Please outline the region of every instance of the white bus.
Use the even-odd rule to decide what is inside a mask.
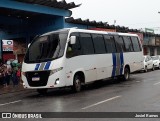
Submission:
[[[111,77],[121,77],[125,80],[128,80],[130,76],[130,73],[139,70],[143,67],[142,63],[143,59],[142,45],[137,35],[133,34],[123,33],[111,33],[99,31],[78,29],[74,28],[64,29],[51,32],[42,35],[34,39],[30,45],[25,56],[24,61],[22,67],[22,77],[24,88],[32,89],[36,89],[40,93],[45,93],[48,88],[56,88],[70,86],[77,92],[81,90],[81,86],[85,84],[96,80],[100,80]]]

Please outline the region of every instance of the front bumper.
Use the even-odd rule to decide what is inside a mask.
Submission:
[[[66,80],[62,78],[62,75],[61,78],[59,73],[60,72],[58,72],[54,74],[50,75],[50,71],[46,71],[36,72],[32,71],[34,72],[26,72],[26,74],[24,75],[22,75],[22,79],[24,83],[23,84],[24,88],[29,89],[36,89],[51,88],[64,87],[65,85],[66,84],[62,81]],[[35,77],[40,79],[38,80],[33,81],[34,76]],[[56,83],[57,79],[59,82],[60,83]]]

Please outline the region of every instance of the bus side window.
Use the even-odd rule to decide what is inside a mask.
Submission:
[[[106,53],[106,51],[104,39],[102,35],[94,34],[92,34],[93,41],[95,50],[95,54],[102,54]]]
[[[81,54],[85,55],[94,54],[94,48],[92,39],[90,34],[84,33],[80,33],[80,40],[82,51],[83,53]]]
[[[142,50],[139,42],[138,37],[131,37],[132,43],[133,43],[133,47],[135,52],[138,52]]]
[[[107,51],[107,53],[116,53],[116,50],[115,41],[113,37],[114,36],[108,35],[104,35],[105,43]]]
[[[125,46],[125,51],[128,52],[133,52],[133,46],[131,40],[131,38],[127,36],[123,36],[123,38]]]
[[[123,40],[121,36],[116,35],[114,36],[117,50],[118,53],[123,52],[125,50],[124,45],[124,44]]]
[[[73,33],[69,36],[76,36],[76,43],[72,45],[69,43],[68,44],[67,50],[66,57],[69,58],[76,56],[81,55],[81,47],[79,39],[79,33]]]

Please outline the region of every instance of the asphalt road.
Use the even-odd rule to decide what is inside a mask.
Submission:
[[[0,112],[160,112],[160,70],[151,71],[146,73],[136,73],[131,75],[131,79],[128,81],[110,80],[98,82],[93,83],[88,85],[79,93],[73,93],[70,89],[50,90],[47,95],[43,96],[38,94],[35,90],[28,90],[20,92],[0,95]],[[106,119],[110,121],[110,120],[121,121],[119,120],[126,121],[135,120],[135,119],[112,119]],[[84,119],[72,119],[72,121],[79,120],[94,120],[96,121],[100,119]],[[142,120],[147,121],[152,119],[136,119],[137,120]],[[71,119],[65,119],[64,118],[60,120],[66,120],[70,121]],[[160,121],[160,116],[159,119],[154,119],[155,120]],[[105,118],[100,120],[106,120]]]

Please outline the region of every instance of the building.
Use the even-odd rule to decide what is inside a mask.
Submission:
[[[144,41],[143,45],[144,49],[144,53],[145,55],[149,55],[153,56],[156,55],[160,55],[160,35],[152,33],[145,32],[144,34],[143,32],[144,36]]]
[[[77,27],[83,29],[90,29],[103,31],[120,32],[126,32],[138,34],[141,39],[141,42],[144,43],[144,54],[149,54],[151,55],[160,54],[160,35],[151,34],[142,32],[136,29],[129,29],[128,27],[120,26],[109,25],[107,22],[101,22],[91,21],[88,19],[84,20],[80,19],[75,19],[72,17],[70,17],[72,14],[71,8],[72,9],[80,6],[80,4],[76,5],[74,2],[68,3],[67,4],[65,0],[62,1],[52,0],[0,0],[0,40],[14,41],[13,42],[12,49],[5,49],[2,54],[2,46],[0,46],[0,58],[3,58],[5,60],[13,58],[13,59],[17,58],[20,61],[22,61],[28,45],[35,36],[46,32],[55,30],[63,28]],[[12,45],[8,44],[7,47]]]
[[[65,0],[61,1],[54,0],[0,0],[0,40],[13,40],[14,44],[13,45],[13,51],[3,53],[4,57],[5,60],[12,57],[19,58],[21,62],[22,61],[28,42],[29,44],[34,37],[34,36],[50,31],[63,28],[65,27],[65,17],[69,17],[72,15],[72,11],[69,9],[75,8],[81,6],[79,5],[75,5],[75,3],[74,2],[70,3],[66,3],[66,1]],[[2,50],[2,46],[1,48],[0,50]],[[1,57],[2,59],[2,54]]]

